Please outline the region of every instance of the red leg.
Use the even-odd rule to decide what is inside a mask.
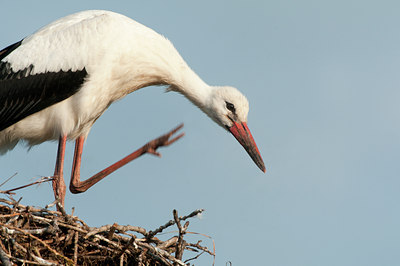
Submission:
[[[73,193],[80,193],[84,192],[92,186],[116,170],[135,159],[146,153],[149,153],[154,155],[161,156],[156,150],[160,147],[167,146],[171,144],[180,138],[184,135],[183,133],[170,140],[168,139],[176,132],[183,127],[183,123],[181,125],[162,136],[156,139],[149,142],[139,149],[125,157],[119,161],[108,167],[84,181],[80,181],[80,173],[81,159],[84,141],[84,137],[79,137],[76,141],[74,157],[71,180],[70,185],[70,191]]]
[[[64,202],[66,191],[66,187],[63,176],[63,171],[64,159],[66,143],[66,136],[62,136],[59,138],[59,142],[57,156],[55,169],[52,183],[54,192],[55,198],[60,200],[60,204],[64,207]]]

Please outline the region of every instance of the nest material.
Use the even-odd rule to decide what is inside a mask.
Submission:
[[[187,232],[189,221],[182,226],[181,222],[202,213],[203,209],[197,210],[186,216],[179,217],[175,209],[173,213],[173,219],[152,232],[140,227],[127,225],[121,226],[116,223],[99,227],[89,227],[84,221],[73,215],[69,215],[61,208],[61,212],[48,210],[48,208],[36,208],[22,205],[12,199],[8,200],[0,198],[0,262],[5,265],[119,265],[189,265],[202,254],[207,253],[215,258],[215,248],[211,250],[201,244],[201,239],[196,243],[190,243],[184,240],[184,235],[192,232]],[[179,233],[164,242],[155,236],[172,225],[177,225]],[[184,251],[196,252],[195,256],[184,261],[182,259]]]

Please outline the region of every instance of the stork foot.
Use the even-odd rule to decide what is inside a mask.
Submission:
[[[184,132],[175,137],[171,139],[170,138],[179,130],[183,127],[183,124],[180,124],[180,125],[169,132],[149,142],[143,146],[143,151],[146,153],[152,154],[156,156],[161,157],[161,154],[156,150],[160,147],[163,147],[168,146],[173,143],[180,139],[180,138],[184,136]]]

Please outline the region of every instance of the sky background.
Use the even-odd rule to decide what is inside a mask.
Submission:
[[[94,125],[84,148],[82,179],[90,176],[182,122],[186,136],[172,146],[160,150],[163,155],[162,159],[147,155],[131,163],[100,182],[85,193],[76,196],[67,191],[66,208],[69,213],[74,205],[76,214],[91,226],[117,223],[141,226],[151,230],[171,219],[174,208],[183,216],[198,208],[207,209],[201,219],[192,219],[188,230],[212,236],[216,245],[216,265],[225,265],[229,260],[235,265],[313,266],[400,265],[400,48],[400,3],[396,1],[337,0],[333,1],[251,1],[43,1],[9,1],[1,4],[3,25],[0,29],[0,48],[14,43],[52,21],[68,14],[87,9],[107,9],[127,15],[168,37],[195,72],[210,85],[231,85],[237,87],[248,97],[250,104],[248,123],[266,164],[267,174],[262,173],[232,136],[217,125],[179,94],[165,92],[160,86],[142,89],[114,104]],[[57,144],[49,141],[28,151],[21,145],[0,158],[0,182],[18,171],[17,176],[0,189],[4,190],[28,183],[53,173]],[[23,197],[22,204],[43,206],[54,200],[50,183],[18,191],[16,198]],[[72,162],[73,142],[66,147],[65,176],[68,183]],[[195,265],[211,265],[213,259],[204,254]],[[206,238],[200,238],[211,247],[211,242]]]

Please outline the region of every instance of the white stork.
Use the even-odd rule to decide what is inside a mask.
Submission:
[[[107,11],[96,10],[79,12],[57,20],[22,40],[0,51],[0,154],[12,149],[21,139],[31,146],[50,140],[59,140],[55,171],[53,178],[53,188],[55,196],[63,206],[66,188],[63,177],[64,152],[67,139],[76,141],[70,188],[72,193],[79,193],[83,192],[112,172],[145,153],[159,154],[156,149],[170,144],[184,135],[182,134],[170,139],[182,125],[161,137],[150,142],[126,157],[84,181],[80,181],[80,169],[83,144],[93,124],[113,102],[141,88],[152,85],[168,85],[167,91],[175,91],[181,93],[219,125],[231,132],[248,153],[260,169],[265,172],[265,166],[254,140],[247,126],[248,101],[238,90],[232,87],[209,86],[192,71],[174,47],[171,42],[151,29],[123,15]]]

